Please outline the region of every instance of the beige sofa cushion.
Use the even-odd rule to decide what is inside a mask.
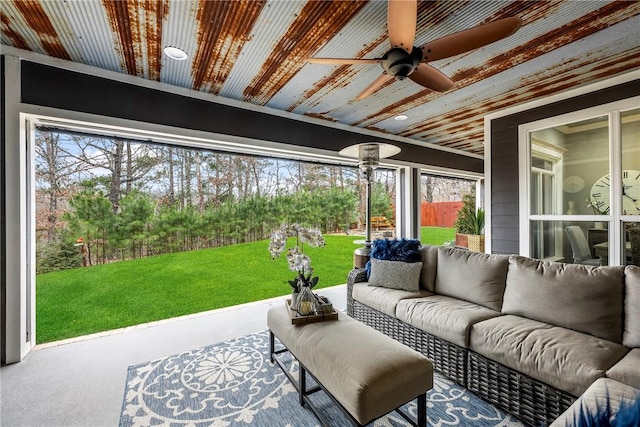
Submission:
[[[585,416],[590,417],[587,419],[596,419],[604,408],[610,408],[611,416],[607,425],[613,426],[620,425],[616,423],[616,414],[623,402],[627,405],[631,402],[635,401],[640,398],[640,390],[628,386],[607,378],[600,378],[591,385],[586,392],[567,409],[558,419],[554,420],[550,427],[574,427],[577,425],[595,425],[587,421],[583,422]]]
[[[453,248],[442,247],[438,249],[437,274],[435,281],[435,289],[436,293],[449,296],[478,304],[494,310],[501,311],[504,290],[508,267],[508,256],[502,255],[493,255],[460,250]]]
[[[640,267],[632,266],[625,267],[625,286],[626,290],[625,305],[625,322],[623,338],[623,344],[629,347],[640,347]]]
[[[362,303],[374,309],[393,317],[396,317],[396,307],[399,301],[408,298],[417,298],[432,295],[427,291],[421,289],[417,292],[384,288],[380,287],[368,286],[368,282],[360,282],[354,284],[352,293],[353,299]]]
[[[604,340],[590,335],[513,315],[506,315],[477,323],[471,326],[469,348],[485,357],[573,395],[579,397],[596,378],[605,377],[605,372],[621,359],[628,352],[627,348],[619,344]]]
[[[423,245],[420,251],[423,265],[420,280],[420,287],[431,292],[435,292],[435,281],[437,270],[437,259],[439,246],[427,245]]]
[[[468,339],[470,326],[477,322],[501,315],[500,312],[472,303],[440,295],[435,295],[427,297],[399,300],[396,311],[396,317],[400,320],[428,333],[465,348],[468,347]]]
[[[517,315],[586,333],[618,343],[622,343],[624,292],[624,267],[593,267],[581,265],[546,262],[519,256],[512,256],[510,260],[502,309],[503,313]]]
[[[606,376],[633,387],[640,389],[640,348],[634,348],[621,360],[606,372]]]

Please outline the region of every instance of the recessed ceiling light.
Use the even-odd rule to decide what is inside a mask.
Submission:
[[[164,52],[169,58],[180,61],[185,60],[189,57],[188,56],[187,53],[183,50],[179,48],[171,46],[168,46],[164,48]]]
[[[403,121],[409,118],[408,117],[408,116],[404,114],[401,114],[394,117],[394,119],[398,121]]]

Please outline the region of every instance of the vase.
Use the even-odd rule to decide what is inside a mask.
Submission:
[[[291,297],[291,302],[290,306],[291,310],[297,311],[299,307],[298,303],[299,293],[300,292],[292,292]]]
[[[316,299],[311,290],[310,286],[302,286],[298,298],[298,307],[297,312],[301,315],[305,316],[313,314],[316,310]]]

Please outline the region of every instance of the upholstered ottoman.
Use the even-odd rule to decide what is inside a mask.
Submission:
[[[399,412],[415,425],[426,426],[426,392],[433,387],[433,365],[426,357],[393,339],[341,313],[338,320],[315,323],[292,325],[285,305],[268,310],[267,320],[271,339],[271,360],[280,363],[274,355],[287,350],[298,360],[300,367],[298,385],[284,367],[280,365],[299,392],[301,406],[307,404],[322,422],[321,416],[307,396],[319,389],[306,389],[306,373],[310,374],[327,394],[334,400],[356,425],[362,426],[402,406],[412,400],[417,398],[418,408],[418,421],[410,420],[406,414]],[[275,337],[284,345],[285,350],[275,351]]]

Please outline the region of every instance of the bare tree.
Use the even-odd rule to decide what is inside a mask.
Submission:
[[[63,141],[60,133],[36,129],[35,157],[36,161],[35,167],[36,181],[36,203],[38,207],[36,215],[36,230],[46,229],[46,240],[50,241],[56,236],[56,229],[59,223],[58,219],[66,207],[66,202],[69,198],[68,192],[74,181],[78,180],[87,173],[90,167],[73,155]],[[46,196],[46,201],[41,201],[41,195]]]
[[[192,150],[186,149],[182,150],[183,158],[183,169],[184,173],[183,178],[183,197],[185,201],[184,206],[192,206],[192,194],[191,190],[192,180]]]
[[[431,203],[436,202],[457,201],[461,201],[464,194],[474,191],[475,181],[467,179],[438,176],[439,175],[422,174],[422,200]]]
[[[121,139],[107,139],[95,137],[73,136],[72,138],[77,148],[68,154],[76,158],[95,171],[106,170],[110,174],[100,181],[106,185],[109,198],[114,210],[117,210],[121,196],[123,175],[122,168],[124,161],[124,147],[125,141]],[[142,187],[155,178],[150,172],[159,164],[160,160],[155,152],[155,146],[142,143],[131,143],[130,166],[127,159],[126,174],[125,178],[130,184],[127,188],[135,186]],[[126,154],[129,155],[129,148]]]
[[[170,145],[168,148],[167,161],[168,159],[168,170],[169,186],[168,190],[169,204],[173,206],[175,202],[175,188],[174,165],[174,158],[173,149]]]
[[[133,176],[133,167],[131,142],[126,140],[126,149],[127,153],[126,158],[126,188],[125,192],[127,194],[131,193],[132,188]]]
[[[111,154],[113,155],[107,157],[109,160],[110,166],[109,168],[112,173],[109,189],[109,200],[115,213],[118,210],[121,191],[122,166],[123,158],[124,141],[118,139],[113,141],[115,147]]]
[[[201,155],[200,151],[195,151],[195,157],[194,161],[195,165],[196,183],[196,187],[198,202],[198,209],[201,214],[204,210],[204,194],[202,178],[201,169]]]

